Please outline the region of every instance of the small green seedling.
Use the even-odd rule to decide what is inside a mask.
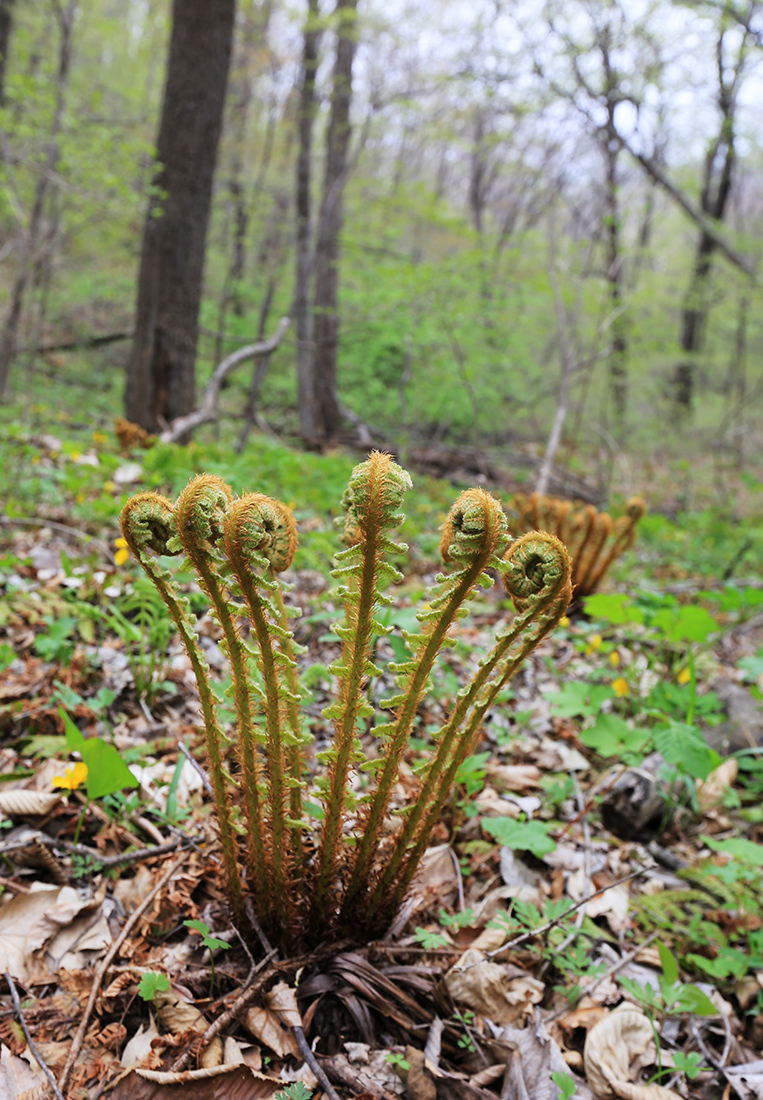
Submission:
[[[569,1074],[554,1071],[551,1075],[552,1079],[559,1089],[557,1100],[568,1100],[575,1094],[575,1083],[573,1079]]]
[[[211,935],[211,930],[205,922],[196,919],[183,921],[184,925],[191,931],[198,933],[202,938],[202,946],[208,949],[210,954],[211,977],[210,984],[210,998],[212,997],[214,985],[214,970],[215,966],[214,951],[218,949],[225,950],[229,949],[230,943]]]
[[[410,1071],[411,1065],[405,1058],[403,1054],[391,1050],[385,1057],[385,1062],[390,1065],[399,1067],[402,1070],[406,1072]]]
[[[275,1093],[275,1100],[309,1100],[312,1095],[312,1090],[307,1087],[302,1081],[296,1081],[283,1090]]]
[[[164,974],[152,971],[146,973],[142,976],[138,986],[138,994],[144,1001],[151,1002],[155,1002],[158,994],[169,991],[170,987],[170,982],[168,977]]]
[[[430,950],[442,947],[449,947],[450,943],[447,937],[439,933],[429,931],[420,926],[415,929],[415,939],[425,950]]]

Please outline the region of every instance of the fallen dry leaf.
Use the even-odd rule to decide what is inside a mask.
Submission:
[[[5,1100],[19,1100],[27,1094],[31,1094],[45,1083],[45,1078],[41,1071],[35,1071],[26,1060],[12,1054],[9,1048],[4,1045],[0,1047],[0,1096]]]
[[[541,771],[534,765],[519,764],[513,765],[504,765],[496,763],[488,763],[487,774],[496,787],[504,790],[521,791],[529,787],[536,787],[540,785]]]
[[[60,794],[42,792],[23,789],[21,790],[7,790],[0,793],[0,812],[8,816],[19,816],[32,815],[42,816],[48,814],[61,800]]]
[[[283,1085],[279,1080],[260,1074],[245,1065],[231,1065],[209,1070],[194,1070],[176,1074],[145,1070],[132,1070],[116,1087],[110,1094],[111,1100],[270,1100]]]
[[[90,900],[82,900],[72,887],[35,889],[36,883],[29,894],[19,895],[11,899],[0,908],[0,972],[8,971],[15,978],[25,982],[30,976],[28,964],[33,953],[37,951],[84,909],[92,904]]]
[[[705,780],[696,780],[696,792],[698,805],[701,812],[706,812],[720,803],[729,787],[733,785],[737,777],[739,768],[738,761],[735,757],[730,757],[722,762],[719,766],[712,770]]]
[[[634,1064],[656,1064],[657,1057],[651,1024],[640,1008],[625,1004],[611,1012],[588,1032],[584,1050],[584,1063],[586,1076],[596,1096],[602,1100],[618,1097],[624,1100],[681,1100],[676,1092],[654,1084],[643,1084],[633,1080],[635,1075]]]
[[[522,1023],[532,1014],[532,1006],[540,1002],[545,989],[541,982],[516,968],[490,961],[479,951],[469,948],[445,976],[446,985],[452,998],[499,1025]]]
[[[280,1015],[268,1007],[254,1006],[248,1009],[243,1019],[244,1025],[251,1035],[261,1044],[269,1048],[277,1057],[281,1058],[291,1055],[295,1057],[300,1057],[298,1045],[291,1030],[283,1024]]]
[[[511,1089],[508,1096],[530,1100],[556,1100],[559,1091],[551,1075],[556,1072],[570,1075],[575,1083],[576,1089],[574,1096],[581,1100],[590,1100],[592,1094],[585,1083],[571,1073],[558,1045],[548,1032],[536,1010],[535,1019],[527,1027],[519,1028],[508,1025],[496,1033],[496,1039],[504,1049],[508,1048],[509,1056],[507,1060]]]
[[[181,997],[174,988],[164,991],[159,991],[155,998],[158,1018],[166,1029],[176,1034],[192,1031],[203,1033],[208,1026],[208,1022],[198,1008]],[[203,1050],[200,1061],[203,1068],[210,1069],[221,1066],[223,1059],[223,1043],[216,1035]]]
[[[120,1061],[125,1070],[141,1065],[152,1053],[152,1041],[159,1036],[153,1015],[151,1015],[148,1027],[144,1028],[143,1024],[127,1043],[124,1048]]]

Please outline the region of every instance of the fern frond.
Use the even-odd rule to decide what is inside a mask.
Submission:
[[[365,817],[354,868],[344,903],[344,916],[348,915],[356,897],[366,881],[384,823],[391,793],[416,713],[428,684],[435,660],[446,640],[449,629],[458,618],[464,604],[479,582],[491,586],[494,580],[484,572],[488,566],[501,567],[497,554],[503,551],[508,537],[506,519],[499,502],[482,489],[470,489],[461,494],[448,513],[441,537],[441,555],[446,563],[454,563],[456,567],[449,575],[440,577],[428,600],[429,608],[417,615],[421,628],[419,633],[405,635],[412,652],[412,659],[394,666],[401,692],[383,705],[396,708],[395,721],[384,727],[383,765],[376,777],[376,787]]]
[[[341,565],[334,575],[348,580],[341,590],[345,608],[345,629],[342,633],[341,659],[329,669],[338,677],[338,703],[327,712],[334,725],[334,744],[325,756],[329,768],[324,810],[325,815],[318,854],[314,904],[314,925],[321,925],[326,910],[329,891],[335,878],[339,842],[349,802],[348,782],[350,767],[363,759],[355,732],[357,719],[374,714],[364,693],[368,676],[376,672],[369,660],[371,638],[384,630],[375,619],[375,610],[385,602],[381,587],[385,581],[402,577],[382,559],[385,552],[401,550],[385,533],[398,526],[403,518],[399,510],[405,492],[412,487],[411,477],[386,454],[373,452],[367,461],[355,467],[342,502],[345,513],[344,532],[350,547],[336,556]]]
[[[379,908],[388,913],[398,905],[414,876],[431,832],[448,797],[458,769],[469,754],[483,719],[499,692],[512,677],[527,656],[556,624],[564,613],[571,597],[569,557],[562,543],[554,535],[536,532],[525,535],[510,546],[505,556],[504,585],[518,612],[517,619],[498,634],[491,651],[481,662],[470,682],[458,694],[454,710],[437,738],[437,747],[400,836],[396,838],[395,851],[372,893],[367,909],[368,919],[372,921]]]
[[[285,609],[276,603],[281,591],[272,573],[289,568],[296,546],[296,528],[291,513],[280,503],[260,494],[249,493],[229,505],[224,534],[224,546],[247,606],[258,645],[257,658],[264,685],[265,720],[267,739],[269,821],[273,846],[273,886],[276,893],[274,908],[281,921],[292,926],[298,902],[292,883],[287,879],[286,868],[291,867],[291,876],[301,877],[301,845],[287,819],[301,820],[301,756],[298,718],[285,734],[284,727],[298,697],[293,658],[285,646],[291,638],[285,619]]]
[[[204,722],[210,774],[219,826],[224,866],[234,912],[239,923],[244,921],[244,902],[236,854],[236,837],[225,782],[224,752],[227,741],[219,722],[216,702],[209,680],[209,669],[197,640],[194,620],[188,602],[179,592],[170,572],[162,569],[155,555],[172,555],[178,553],[176,518],[171,504],[166,498],[154,493],[143,493],[133,498],[125,504],[120,517],[120,524],[124,537],[134,556],[156,587],[171,615],[190,660],[197,683]]]
[[[261,769],[257,747],[264,740],[254,724],[252,694],[247,667],[247,655],[238,631],[225,582],[227,564],[223,552],[223,537],[228,509],[233,493],[223,480],[215,475],[203,474],[193,479],[179,497],[176,506],[178,534],[186,554],[210,600],[214,614],[223,631],[225,648],[230,661],[237,718],[237,744],[242,770],[243,801],[247,819],[247,863],[259,896],[272,896],[276,908],[279,900],[274,888],[278,859],[271,863],[264,841],[265,837]]]

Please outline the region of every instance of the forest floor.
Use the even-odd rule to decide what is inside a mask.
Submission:
[[[4,455],[9,491],[0,529],[0,969],[0,1097],[142,1100],[336,1097],[409,1095],[410,1100],[555,1100],[575,1095],[645,1100],[763,1097],[763,592],[760,518],[648,517],[640,541],[603,588],[541,645],[486,722],[408,899],[385,939],[294,958],[280,957],[265,941],[252,953],[230,923],[204,763],[198,699],[188,660],[155,599],[117,541],[116,515],[126,492],[151,487],[172,493],[214,455],[168,448],[123,455],[104,434],[93,445],[18,434]],[[338,642],[328,626],[339,617],[325,565],[333,540],[326,502],[352,466],[350,459],[287,456],[270,443],[258,460],[268,490],[295,507],[305,559],[290,574],[311,694],[308,710],[319,740]],[[497,585],[478,598],[440,663],[401,777],[400,801],[413,789],[416,758],[427,751],[427,729],[440,719],[509,608]],[[436,526],[454,491],[430,481],[411,502],[411,552],[389,616],[392,627],[408,630],[436,570]],[[199,621],[203,646],[222,695],[229,680],[216,624],[206,616]],[[99,739],[105,796],[87,786],[77,757],[81,737]],[[376,652],[382,669],[403,640],[394,636]],[[384,672],[371,687],[375,699],[388,693],[392,677]],[[118,785],[127,768],[140,786]]]

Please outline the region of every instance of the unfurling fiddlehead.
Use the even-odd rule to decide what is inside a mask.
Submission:
[[[511,502],[509,525],[513,533],[518,534],[532,530],[540,530],[555,534],[565,545],[572,561],[572,582],[575,598],[579,599],[596,591],[614,561],[632,545],[635,539],[635,528],[646,510],[642,498],[634,497],[628,501],[625,515],[613,523],[608,513],[598,511],[592,505],[574,506],[572,502],[534,493],[529,497],[517,492]]]
[[[289,728],[288,722],[299,697],[284,684],[284,672],[293,673],[295,661],[284,645],[291,638],[283,620],[286,612],[271,599],[274,591],[280,592],[271,572],[288,569],[296,546],[296,528],[290,512],[282,504],[260,494],[247,494],[230,505],[224,531],[225,549],[247,607],[258,645],[256,656],[264,685],[269,825],[273,851],[272,866],[273,905],[278,920],[285,924],[293,923],[297,900],[287,881],[288,868],[300,872],[299,846],[288,823],[287,793],[291,795],[290,807],[294,830],[301,828],[301,758],[298,722]],[[286,755],[290,756],[287,770]]]
[[[378,672],[369,657],[371,637],[387,634],[389,630],[375,617],[378,609],[391,601],[382,593],[382,583],[403,578],[384,558],[385,552],[403,552],[406,548],[391,541],[386,533],[403,522],[399,509],[405,492],[412,487],[411,477],[385,454],[374,451],[366,462],[355,467],[342,502],[345,513],[345,539],[351,545],[335,557],[340,566],[331,575],[346,582],[338,591],[345,604],[345,624],[333,628],[342,640],[341,658],[328,669],[338,677],[339,700],[322,713],[334,723],[334,744],[322,759],[329,765],[324,802],[324,822],[318,856],[313,919],[319,925],[326,912],[329,892],[336,879],[337,851],[343,824],[351,800],[348,785],[349,769],[364,759],[356,733],[356,721],[374,716],[374,712],[366,697],[365,688],[368,677]]]
[[[390,795],[417,710],[427,686],[436,657],[448,640],[448,632],[453,623],[464,614],[462,606],[479,582],[492,586],[493,580],[484,570],[489,566],[501,567],[495,553],[503,551],[508,536],[505,516],[499,503],[483,489],[471,489],[462,493],[450,510],[444,524],[441,541],[441,553],[445,563],[454,563],[456,567],[449,575],[438,577],[435,588],[429,595],[427,608],[416,615],[422,627],[418,634],[405,634],[412,655],[409,661],[391,666],[397,676],[401,692],[382,704],[396,711],[394,721],[374,729],[372,734],[383,739],[383,746],[374,794],[365,817],[355,865],[344,905],[345,917],[349,917],[355,898],[367,882],[371,860],[375,852],[388,807]]]
[[[457,498],[442,529],[441,551],[446,567],[427,594],[416,633],[403,632],[410,658],[387,667],[396,677],[398,693],[381,703],[392,715],[367,733],[376,743],[376,759],[367,762],[360,739],[364,723],[377,716],[367,690],[368,679],[381,673],[370,659],[376,638],[391,632],[378,613],[391,601],[382,591],[388,582],[403,579],[385,557],[406,551],[389,537],[403,519],[399,509],[411,478],[386,454],[374,453],[354,470],[342,503],[345,549],[336,556],[337,595],[344,603],[345,621],[334,629],[341,641],[341,655],[328,669],[337,679],[337,701],[322,713],[334,725],[331,745],[317,760],[328,768],[313,781],[324,815],[319,836],[306,817],[304,744],[296,654],[278,574],[290,567],[296,544],[295,518],[282,503],[253,492],[236,499],[225,482],[210,474],[193,479],[174,506],[154,494],[143,494],[126,505],[121,522],[130,548],[161,592],[188,652],[198,682],[226,871],[236,922],[246,924],[226,757],[227,746],[189,605],[157,558],[184,550],[222,630],[231,668],[236,715],[240,799],[246,818],[246,867],[256,917],[283,946],[314,945],[331,934],[357,935],[359,929],[376,930],[388,919],[408,888],[461,765],[473,746],[486,712],[518,666],[563,614],[570,596],[569,561],[562,545],[552,534],[525,535],[509,547],[506,520],[498,501],[481,489],[469,489]],[[492,586],[491,570],[502,576],[517,613],[496,635],[495,643],[456,698],[453,710],[438,734],[415,800],[405,808],[402,830],[391,844],[387,822],[402,760],[440,650],[453,642],[453,631],[477,585]],[[351,788],[359,769],[368,773],[369,790],[357,799]],[[569,525],[568,508],[557,515],[557,530]],[[244,617],[251,623],[248,637],[239,630]]]
[[[193,618],[187,599],[180,594],[168,570],[163,570],[155,556],[178,553],[176,519],[171,503],[165,498],[153,493],[144,493],[126,502],[120,517],[121,529],[130,549],[161,595],[175,624],[191,663],[197,683],[204,722],[210,773],[219,823],[224,865],[234,912],[239,923],[244,921],[244,902],[237,861],[235,833],[226,789],[225,748],[228,743],[219,723],[216,702],[210,685],[208,665],[198,645]]]
[[[499,692],[528,655],[558,622],[567,608],[571,595],[569,558],[563,544],[552,535],[536,532],[524,536],[511,545],[504,558],[503,583],[518,612],[517,618],[497,634],[493,648],[481,662],[470,682],[459,691],[453,711],[437,737],[437,747],[400,836],[396,838],[395,852],[376,885],[368,906],[368,919],[372,922],[377,911],[391,911],[399,904],[416,871],[431,831],[447,799],[459,768],[470,752],[483,719]]]

